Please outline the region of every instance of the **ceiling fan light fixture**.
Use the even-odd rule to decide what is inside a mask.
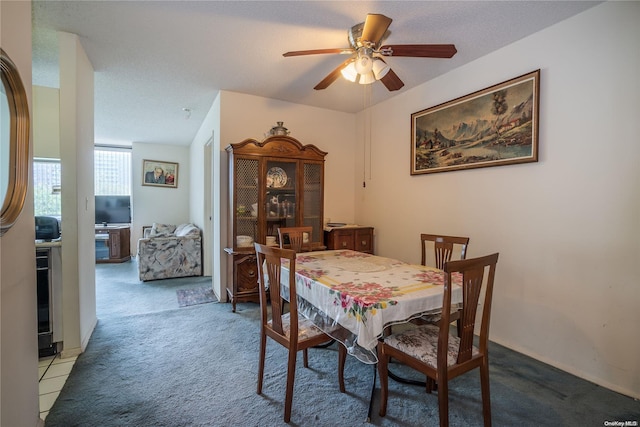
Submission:
[[[323,54],[347,54],[351,56],[335,68],[313,88],[319,90],[325,89],[339,78],[340,74],[348,81],[363,84],[369,84],[380,80],[389,91],[396,91],[403,87],[404,83],[390,67],[383,58],[393,56],[423,58],[450,58],[458,52],[454,44],[412,44],[382,45],[390,35],[389,27],[393,19],[381,14],[369,13],[364,21],[351,27],[348,31],[349,47],[292,51],[284,53],[284,57]]]
[[[376,58],[373,63],[372,71],[374,75],[376,80],[380,80],[381,79],[389,72],[390,68],[388,64],[387,64],[383,61],[377,58]]]
[[[354,62],[351,62],[345,67],[341,70],[341,73],[343,77],[347,80],[351,82],[355,82],[357,77],[358,77],[358,73]]]

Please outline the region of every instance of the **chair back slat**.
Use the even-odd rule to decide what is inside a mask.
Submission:
[[[280,248],[285,248],[285,237],[286,235],[289,242],[289,248],[293,250],[297,253],[311,251],[311,245],[310,243],[312,239],[313,227],[309,226],[303,226],[301,227],[282,227],[278,229],[278,232]],[[307,242],[304,241],[304,233],[307,233]]]
[[[265,263],[269,286],[268,290],[271,303],[272,313],[272,326],[274,330],[281,334],[284,334],[282,323],[282,307],[280,295],[281,293],[281,287],[280,278],[281,264],[280,257],[270,254],[265,256],[266,263]]]
[[[453,244],[440,241],[436,241],[434,247],[435,245],[435,251],[436,267],[442,270],[444,263],[450,260],[452,256],[453,252]]]
[[[484,268],[481,267],[476,269],[463,271],[463,303],[462,310],[460,314],[461,327],[459,352],[458,357],[458,364],[471,359],[475,325],[477,309],[483,282],[484,272]]]

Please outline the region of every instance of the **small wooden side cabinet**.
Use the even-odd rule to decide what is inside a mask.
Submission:
[[[325,235],[325,245],[327,246],[327,250],[333,250],[348,249],[367,253],[374,254],[373,236],[374,228],[372,227],[360,226],[345,226],[343,227],[326,229],[324,233]]]
[[[239,302],[254,302],[259,303],[259,291],[257,279],[258,277],[257,264],[255,251],[235,251],[230,248],[224,248],[228,254],[233,256],[233,267],[232,272],[233,276],[232,280],[227,287],[227,293],[232,306],[232,312],[236,312],[236,304]]]
[[[96,263],[119,263],[129,261],[131,257],[130,244],[130,226],[103,226],[95,228],[96,250]]]

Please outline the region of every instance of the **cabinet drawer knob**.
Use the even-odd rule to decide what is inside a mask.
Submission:
[[[342,246],[345,247],[347,246],[347,242],[342,242]]]
[[[361,242],[362,246],[367,246],[367,242],[366,240],[362,240]]]
[[[249,276],[252,277],[254,277],[256,274],[256,272],[252,270],[252,271],[249,272]]]

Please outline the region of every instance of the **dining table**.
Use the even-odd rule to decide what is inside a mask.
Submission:
[[[370,422],[376,382],[377,344],[387,328],[399,324],[406,323],[416,318],[442,310],[444,293],[444,271],[433,267],[409,263],[399,260],[351,250],[326,250],[300,253],[296,255],[295,278],[298,312],[310,320],[326,334],[346,347],[348,353],[364,363],[374,365],[373,378],[366,422]],[[452,273],[451,304],[462,303],[462,274]],[[284,259],[281,268],[281,296],[289,301],[289,261]],[[389,372],[391,378],[411,384],[419,384],[414,381],[404,379]]]
[[[377,363],[376,347],[386,328],[393,325],[408,322],[413,319],[442,309],[444,289],[444,271],[432,267],[404,262],[396,259],[350,250],[329,250],[299,253],[296,257],[295,278],[298,306],[298,311],[331,337],[345,345],[349,353],[364,363],[373,364]],[[461,275],[455,273],[452,277],[452,304],[462,302]],[[288,299],[288,263],[282,263],[283,298]]]

